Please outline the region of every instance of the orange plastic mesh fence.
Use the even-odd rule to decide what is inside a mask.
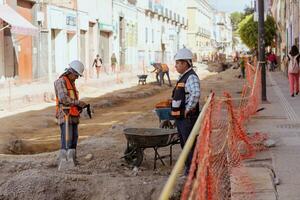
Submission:
[[[234,100],[229,93],[224,92],[224,98],[217,98],[213,95],[203,121],[201,130],[195,145],[192,164],[185,184],[182,193],[181,199],[214,200],[241,199],[246,200],[255,199],[254,190],[254,186],[249,176],[245,167],[243,167],[242,160],[254,156],[255,152],[262,149],[255,145],[267,137],[259,133],[249,136],[245,130],[245,121],[252,115],[256,113],[260,102],[261,92],[261,75],[260,67],[254,67],[249,64],[246,67],[247,81],[243,88],[241,97],[238,106],[234,106]],[[239,192],[233,191],[238,189]]]

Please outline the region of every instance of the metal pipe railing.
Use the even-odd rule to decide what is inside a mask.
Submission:
[[[204,106],[203,107],[201,112],[198,118],[184,147],[175,165],[167,182],[164,187],[159,199],[162,200],[168,200],[172,192],[179,174],[183,169],[186,160],[188,156],[201,129],[202,124],[203,121],[208,108],[211,102],[213,94],[210,94]]]

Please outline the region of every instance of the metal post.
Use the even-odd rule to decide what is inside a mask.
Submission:
[[[262,101],[267,101],[266,86],[266,76],[265,57],[265,40],[264,21],[264,0],[258,0],[258,22],[258,33],[259,37],[258,42],[259,58],[259,62],[261,66],[262,70],[261,69],[262,81]]]

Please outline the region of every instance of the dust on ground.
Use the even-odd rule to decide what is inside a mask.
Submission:
[[[140,127],[149,128],[158,127],[159,123],[156,115],[153,111],[155,103],[170,97],[172,89],[167,86],[159,87],[154,84],[143,85],[108,94],[104,96],[87,100],[94,107],[94,115],[91,120],[84,116],[79,127],[80,140],[77,151],[79,164],[74,170],[61,172],[57,170],[57,157],[60,139],[58,127],[53,119],[54,113],[54,107],[38,111],[29,112],[1,119],[0,142],[1,152],[7,154],[0,154],[0,199],[6,200],[19,199],[27,200],[32,199],[54,199],[90,199],[94,200],[105,199],[157,199],[172,169],[167,159],[165,160],[166,166],[157,161],[157,170],[153,170],[153,163],[154,153],[152,149],[145,149],[143,163],[138,169],[134,169],[121,158],[126,147],[126,140],[123,134],[123,129],[129,127]],[[212,89],[220,96],[224,90],[230,91],[233,96],[238,96],[244,81],[235,77],[239,74],[239,70],[230,69],[224,72],[210,76],[201,81],[201,104]],[[174,164],[181,150],[178,144],[173,149]],[[168,154],[169,147],[159,149],[160,154]],[[32,153],[40,153],[32,155],[11,155],[14,154],[30,154]]]

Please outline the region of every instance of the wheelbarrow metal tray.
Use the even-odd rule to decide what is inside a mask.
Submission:
[[[160,147],[164,147],[170,145],[175,139],[177,135],[177,130],[168,129],[148,128],[126,128],[128,129],[124,129],[124,133],[127,140],[130,144],[136,146],[140,148]]]
[[[146,79],[148,75],[138,75],[136,76],[140,79]]]

